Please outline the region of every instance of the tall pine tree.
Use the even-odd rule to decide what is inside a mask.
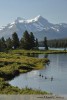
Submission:
[[[29,49],[27,50],[31,49],[31,40],[30,42],[31,38],[30,40],[30,35],[27,30],[23,33],[23,36],[21,40],[21,45],[23,46],[20,46],[24,48],[22,49]]]
[[[36,37],[35,45],[36,49],[38,49],[39,43],[38,44],[38,39]]]
[[[19,48],[19,40],[18,36],[16,32],[15,31],[12,35],[12,42],[14,49]]]
[[[32,32],[30,32],[30,38],[31,48],[32,50],[35,46],[35,38]]]
[[[44,44],[45,50],[48,50],[47,39],[48,38],[44,37]]]
[[[12,41],[10,37],[7,39],[6,38],[6,43],[7,49],[12,49]]]
[[[1,51],[5,51],[6,49],[6,45],[4,37],[3,36],[0,40]]]

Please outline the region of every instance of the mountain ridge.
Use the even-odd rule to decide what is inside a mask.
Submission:
[[[28,30],[29,32],[33,32],[36,38],[40,39],[38,40],[43,40],[43,39],[45,36],[49,39],[62,38],[67,37],[67,24],[66,23],[54,24],[51,23],[46,19],[40,15],[38,15],[38,16],[32,19],[27,19],[29,20],[23,19],[25,18],[17,17],[17,18],[14,22],[10,23],[5,26],[1,28],[0,29],[0,39],[3,35],[5,38],[11,37],[11,36],[13,32],[17,32],[17,33],[20,39],[22,35],[25,30]]]

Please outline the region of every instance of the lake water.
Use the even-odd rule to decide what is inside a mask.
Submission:
[[[52,48],[48,47],[49,50],[64,50],[66,48]],[[39,47],[39,50],[45,50],[45,47]],[[67,48],[66,49],[67,51]]]
[[[50,54],[46,55],[44,54],[40,54],[39,53],[38,58],[45,58],[45,57],[49,59],[50,61],[50,63],[48,65],[44,66],[45,67],[41,70],[37,70],[22,74],[14,78],[13,80],[9,81],[9,82],[12,86],[16,86],[20,88],[22,88],[26,87],[26,86],[30,88],[44,90],[48,92],[51,92],[55,94],[63,95],[67,95],[67,54]],[[43,77],[39,76],[40,74],[44,76]],[[53,77],[53,79],[51,82],[51,77]],[[45,79],[45,77],[46,75],[47,79]]]

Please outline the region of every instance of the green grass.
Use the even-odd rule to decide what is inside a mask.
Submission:
[[[20,73],[24,73],[28,72],[32,70],[35,70],[42,69],[45,63],[46,64],[49,60],[47,58],[39,59],[40,58],[30,57],[36,54],[54,54],[63,53],[67,53],[67,51],[55,50],[50,50],[46,51],[40,50],[10,50],[12,51],[8,51],[8,53],[2,52],[0,52],[0,94],[47,94],[47,92],[39,90],[33,90],[26,87],[25,89],[20,89],[17,87],[12,86],[6,82],[6,81],[11,79],[20,74]]]
[[[35,70],[43,68],[43,65],[48,62],[48,59],[44,58],[45,59],[40,59],[36,58],[23,56],[24,57],[19,58],[21,59],[15,58],[17,59],[12,58],[8,59],[6,58],[2,58],[0,59],[1,65],[3,62],[3,66],[0,67],[0,77],[5,78],[3,79],[7,80],[11,79],[17,75],[21,74],[19,73],[23,73],[33,70]]]
[[[17,54],[21,52],[20,51],[21,50],[16,50],[18,51],[11,51],[7,53],[3,52],[0,52],[0,94],[47,94],[47,92],[44,92],[40,90],[33,90],[26,87],[25,89],[20,89],[16,87],[14,87],[7,83],[6,81],[11,79],[20,74],[21,73],[25,73],[32,70],[37,70],[43,68],[43,65],[47,63],[49,60],[46,58],[41,59],[32,57],[29,57],[23,54],[23,51],[24,50],[21,51],[22,54]],[[25,52],[26,54],[26,51]]]
[[[21,55],[19,56],[23,55],[27,55],[32,56],[34,54],[52,54],[63,53],[67,53],[67,49],[66,51],[64,50],[24,50],[18,49],[20,50],[13,50],[9,51],[12,55],[13,53],[17,55]]]
[[[0,94],[49,94],[47,92],[39,90],[34,90],[30,88],[27,88],[27,87],[23,89],[19,89],[18,87],[11,86],[1,78],[0,79]]]
[[[45,63],[46,64],[49,60],[46,58],[41,59],[33,57],[31,57],[37,54],[54,54],[63,53],[67,53],[67,51],[55,50],[50,50],[46,51],[40,50],[10,50],[12,51],[8,51],[7,53],[4,52],[0,52],[0,94],[47,94],[47,92],[39,90],[33,90],[26,87],[25,89],[20,89],[17,87],[12,86],[6,82],[6,81],[11,79],[20,74],[20,73],[24,73],[28,72],[32,70],[35,70],[42,69]]]

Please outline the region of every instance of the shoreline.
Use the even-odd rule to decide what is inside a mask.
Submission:
[[[13,54],[9,53],[0,52],[0,91],[1,89],[0,94],[47,94],[47,92],[46,91],[36,90],[30,89],[26,87],[25,89],[20,89],[17,87],[12,86],[6,81],[9,80],[22,73],[25,73],[33,70],[37,70],[43,68],[43,64],[46,64],[49,60],[47,58],[41,59],[36,58],[32,57],[29,57],[21,55],[22,56],[18,55],[17,56],[14,52]]]
[[[27,72],[31,70],[38,69],[42,68],[43,66],[44,60],[46,64],[47,60],[48,62],[48,59],[40,59],[32,57],[22,56],[23,54],[23,50],[21,51],[19,50],[15,50],[10,53],[4,53],[3,55],[3,51],[1,56],[0,59],[1,63],[3,62],[1,61],[5,62],[5,64],[6,66],[1,68],[0,71],[2,70],[2,73],[0,73],[1,74],[3,75],[3,79],[7,74],[7,77],[5,78],[10,79],[12,76],[12,74],[14,78],[16,76],[20,73],[20,74],[23,73]],[[17,93],[21,94],[25,94],[18,91],[21,91],[23,89],[20,89],[16,87],[14,87],[7,83],[5,83],[5,80],[1,80],[0,82],[6,85],[2,85],[6,88],[5,89],[7,89],[7,91],[5,90],[6,95],[7,94],[12,94],[14,93],[19,94]],[[37,93],[35,94],[40,93],[38,94],[43,93],[44,94],[48,92],[43,91],[39,91],[31,89],[29,89],[27,88],[28,91],[32,91],[33,92],[28,94],[33,94]],[[47,53],[51,52],[49,50],[47,51],[43,51],[45,52],[41,51],[37,51],[37,54],[44,54],[46,52],[46,53],[49,52]],[[34,54],[32,53],[36,54],[32,51],[30,52],[30,51],[27,50],[28,51],[24,51],[24,54],[28,54],[27,53],[29,54],[29,51],[30,53],[31,54]],[[23,66],[20,66],[20,70],[19,67],[16,65],[21,63],[27,63],[24,65],[20,64]],[[51,54],[58,52],[56,51],[50,50],[52,51]],[[22,52],[22,55],[18,55],[16,54],[21,53]],[[7,72],[6,68],[7,70],[7,66],[9,69],[9,71]],[[10,89],[12,89],[12,93],[8,93],[10,92]],[[13,67],[12,72],[10,68],[12,68]],[[13,65],[13,64],[15,61],[16,63]],[[21,70],[23,70],[24,68],[25,72]],[[3,74],[3,70],[4,72],[6,74]],[[3,90],[2,93],[3,94],[4,94]],[[1,58],[2,57],[4,57],[5,57],[5,58]],[[12,67],[8,67],[10,66],[12,66]],[[16,69],[17,67],[18,69],[18,70]],[[7,86],[7,87],[4,86],[8,85]],[[23,88],[24,92],[25,90]],[[18,93],[15,92],[16,90],[17,92]],[[27,66],[28,66],[30,67],[26,67]],[[26,68],[27,68],[27,70],[25,69]],[[28,68],[33,68],[31,69]],[[20,72],[17,71],[19,70]],[[6,57],[4,56],[6,55]],[[23,60],[24,58],[24,62]],[[15,70],[14,68],[15,66]],[[5,69],[3,69],[4,67]],[[14,88],[14,92],[13,90]],[[40,52],[42,53],[39,53]],[[2,79],[2,76],[1,77]]]
[[[0,100],[8,100],[6,99],[11,100],[67,100],[67,98],[62,96],[50,95],[0,95]]]
[[[21,55],[26,55],[27,53],[28,56],[32,54],[58,54],[59,53],[60,54],[67,53],[67,49],[66,51],[64,50],[24,50],[18,49],[16,50],[12,50],[7,52],[12,54],[13,54],[13,53]]]

